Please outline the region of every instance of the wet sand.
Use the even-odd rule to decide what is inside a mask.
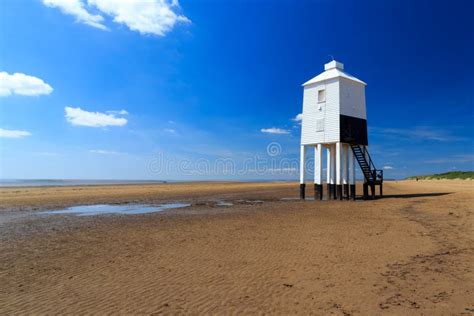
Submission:
[[[385,183],[386,198],[373,201],[304,201],[279,199],[298,197],[298,185],[293,183],[205,183],[0,189],[0,314],[102,314],[106,313],[135,314],[253,314],[257,313],[278,314],[474,314],[474,229],[473,225],[474,185],[471,181],[405,181]],[[40,211],[82,204],[105,203],[161,203],[165,202],[191,203],[192,207],[140,215],[111,215],[84,217],[69,215],[39,215]],[[232,202],[233,206],[218,206],[219,201]]]

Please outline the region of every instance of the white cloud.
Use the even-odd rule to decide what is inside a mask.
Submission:
[[[271,128],[264,128],[260,130],[262,133],[275,134],[287,134],[291,133],[287,130],[279,128],[273,127]]]
[[[303,114],[301,113],[299,114],[298,114],[291,120],[298,122],[302,121],[303,117]]]
[[[31,133],[27,131],[17,130],[9,130],[1,128],[0,129],[0,137],[7,138],[20,138],[28,136],[32,135],[31,134]]]
[[[130,0],[126,1],[108,0],[88,0],[90,4],[94,5],[101,11],[113,17],[114,22],[127,25],[130,30],[137,31],[142,34],[151,34],[160,36],[164,36],[168,32],[178,23],[189,23],[190,21],[187,17],[175,13],[172,9],[180,7],[177,0],[170,2],[166,0]]]
[[[473,163],[474,161],[474,154],[463,154],[461,155],[457,155],[440,158],[431,160],[423,161],[426,163],[442,164],[451,163]]]
[[[174,129],[168,128],[166,128],[162,131],[172,134],[176,134],[176,130]]]
[[[34,96],[46,94],[50,94],[53,90],[51,86],[39,78],[21,73],[8,74],[7,72],[0,72],[0,96],[8,96],[14,94],[29,96]]]
[[[408,129],[390,128],[370,127],[369,131],[383,136],[395,138],[402,138],[415,140],[420,141],[424,140],[444,142],[452,141],[456,141],[467,140],[463,137],[455,136],[449,131],[443,130],[439,127],[421,126],[417,126]]]
[[[127,119],[121,117],[117,117],[113,114],[109,114],[97,112],[90,112],[80,109],[82,108],[65,107],[65,116],[68,122],[73,125],[80,126],[96,127],[117,126],[123,126],[127,124]]]
[[[390,170],[395,169],[391,166],[387,165],[388,166],[384,166],[383,169],[386,170]]]
[[[130,30],[138,32],[142,34],[150,34],[159,36],[163,36],[167,33],[172,30],[177,23],[188,23],[191,21],[185,16],[175,12],[179,8],[179,4],[177,0],[170,1],[166,0],[87,0],[88,7],[93,7],[102,13],[109,16],[117,23],[126,25]],[[85,7],[85,0],[43,0],[44,4],[50,7],[55,7],[60,9],[63,13],[75,16],[77,21],[106,31],[107,27],[102,23],[104,19],[102,15],[96,14],[91,14]]]
[[[49,7],[57,8],[61,10],[65,14],[71,15],[75,17],[77,22],[80,22],[99,29],[103,30],[107,30],[107,27],[101,23],[105,20],[101,15],[95,14],[90,13],[85,9],[84,4],[81,0],[43,0],[43,4]]]
[[[123,110],[116,110],[106,111],[106,113],[117,115],[127,115],[129,114],[128,111],[121,109]]]
[[[99,149],[95,149],[93,150],[89,150],[90,153],[100,154],[107,155],[112,155],[119,154],[118,152],[105,150]]]

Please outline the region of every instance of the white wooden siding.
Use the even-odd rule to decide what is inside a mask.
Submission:
[[[340,111],[339,107],[340,101],[339,88],[340,80],[334,79],[327,82],[326,85],[326,95],[325,118],[325,137],[324,142],[327,143],[334,142],[338,142],[340,138],[340,117],[339,119]]]
[[[304,87],[303,106],[303,114],[302,127],[301,144],[306,145],[311,144],[331,142],[337,142],[339,139],[339,80],[333,79],[320,84],[309,85]],[[326,102],[318,102],[318,91],[325,88],[326,92]],[[323,120],[324,124],[324,128],[322,131],[318,129],[317,122]]]
[[[325,84],[318,84],[304,87],[303,104],[303,116],[302,125],[301,144],[307,144],[322,143],[324,140],[324,132],[316,132],[316,123],[318,119],[324,119],[323,112],[318,110],[318,106],[317,97],[318,91],[325,88]],[[320,105],[324,105],[324,103],[320,103]]]
[[[365,89],[365,85],[356,82],[342,78],[340,81],[340,114],[359,118],[366,119]]]
[[[366,84],[358,79],[343,72],[342,69],[327,68],[335,63],[332,62],[326,65],[327,70],[321,74],[304,84],[303,107],[303,114],[301,140],[301,145],[306,145],[335,143],[340,141],[340,114],[363,119],[366,119],[365,88]],[[325,102],[318,102],[318,93],[321,89],[325,89]]]

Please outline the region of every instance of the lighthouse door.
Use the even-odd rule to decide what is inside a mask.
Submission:
[[[325,112],[326,94],[326,90],[324,85],[323,87],[318,90],[317,95],[317,101],[316,108],[317,106],[316,117],[316,132],[324,132],[325,128]]]

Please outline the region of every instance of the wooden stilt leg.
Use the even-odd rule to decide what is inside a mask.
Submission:
[[[355,185],[350,185],[350,195],[353,201],[354,200],[356,199],[356,185],[354,184]]]
[[[363,185],[363,199],[366,200],[368,199],[368,185],[369,184],[365,183]]]
[[[300,199],[303,200],[305,199],[305,184],[303,183],[304,184],[300,184]]]

